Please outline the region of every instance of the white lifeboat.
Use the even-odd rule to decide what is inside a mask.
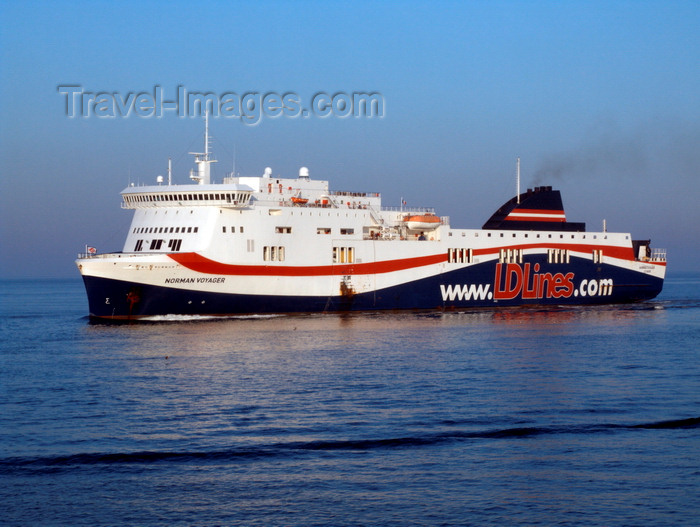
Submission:
[[[436,229],[441,223],[440,218],[433,213],[423,213],[425,214],[409,215],[405,216],[403,220],[409,230],[423,231]]]

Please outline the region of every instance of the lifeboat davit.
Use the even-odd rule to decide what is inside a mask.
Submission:
[[[407,226],[409,230],[419,230],[423,231],[428,230],[432,230],[438,227],[442,223],[439,217],[432,213],[424,213],[426,214],[410,215],[406,216],[403,220]]]

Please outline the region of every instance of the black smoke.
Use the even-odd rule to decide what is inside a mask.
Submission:
[[[660,120],[642,125],[633,130],[623,131],[614,125],[599,126],[575,147],[546,154],[539,161],[533,175],[533,185],[536,186],[570,178],[605,176],[603,177],[666,178],[670,176],[675,178],[700,177],[700,125],[683,122],[672,123]]]

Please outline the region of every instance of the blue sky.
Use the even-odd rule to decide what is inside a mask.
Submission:
[[[493,211],[515,194],[515,162],[521,157],[522,187],[545,184],[561,189],[568,218],[598,230],[606,218],[609,230],[629,232],[669,251],[669,272],[699,270],[700,244],[700,4],[694,1],[568,2],[177,2],[46,2],[3,0],[0,4],[0,154],[2,161],[0,204],[0,271],[5,278],[78,277],[73,261],[87,243],[101,251],[120,250],[130,221],[130,212],[121,210],[119,193],[130,181],[153,182],[173,157],[175,182],[186,183],[192,160],[186,153],[201,148],[203,121],[164,112],[163,117],[67,118],[59,85],[78,85],[88,92],[130,93],[151,92],[156,84],[171,99],[180,85],[191,91],[222,93],[296,93],[306,103],[316,92],[379,92],[385,101],[383,118],[264,117],[254,127],[231,117],[211,120],[219,178],[233,166],[243,175],[259,175],[267,165],[277,174],[295,177],[300,166],[308,166],[313,177],[330,180],[335,190],[380,191],[387,205],[397,205],[401,196],[413,205],[433,206],[456,227],[480,227]]]

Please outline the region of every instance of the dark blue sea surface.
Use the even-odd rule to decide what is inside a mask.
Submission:
[[[223,320],[171,320],[129,325],[90,324],[81,281],[0,281],[0,525],[277,526],[562,525],[697,525],[700,508],[700,275],[669,278],[659,299],[641,304],[577,308],[484,310],[446,314],[434,312],[227,318]]]

